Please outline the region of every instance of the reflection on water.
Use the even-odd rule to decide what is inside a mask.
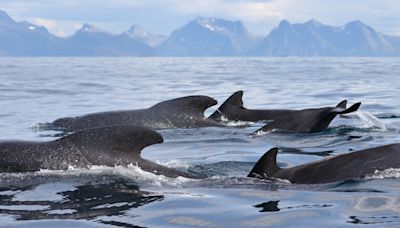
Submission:
[[[35,190],[40,188],[40,185],[23,187],[5,188],[0,189],[0,213],[11,215],[17,220],[36,220],[65,219],[90,220],[106,224],[126,227],[132,225],[123,222],[110,220],[114,216],[122,216],[129,210],[140,207],[153,202],[163,200],[165,196],[140,190],[138,186],[119,179],[105,182],[88,182],[83,185],[71,186],[72,190],[61,191],[54,193],[60,198],[45,200],[35,200]],[[28,194],[30,198],[25,198],[20,195]],[[52,186],[47,183],[47,187]],[[53,185],[58,183],[52,183]],[[22,197],[22,200],[18,199]]]
[[[260,209],[260,212],[273,212],[282,210],[293,209],[298,209],[317,208],[322,208],[331,207],[334,205],[322,204],[303,205],[289,206],[283,207],[279,207],[278,205],[280,201],[270,201],[259,204],[253,206]]]
[[[383,225],[385,224],[389,226],[391,225],[393,226],[397,226],[400,222],[400,216],[349,216],[348,223],[357,224],[373,224],[377,225],[381,224]]]
[[[259,208],[260,208],[260,212],[269,212],[280,211],[280,207],[279,209],[278,206],[279,201],[267,201],[269,202],[262,203],[254,206],[254,207]]]

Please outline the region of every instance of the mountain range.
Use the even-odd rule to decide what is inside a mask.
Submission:
[[[150,33],[138,25],[134,25],[126,31],[119,34],[113,34],[86,23],[70,37],[59,37],[52,34],[44,27],[35,25],[25,21],[17,22],[8,16],[6,12],[0,10],[0,56],[400,56],[400,37],[386,35],[378,32],[372,28],[360,21],[349,22],[343,26],[332,26],[323,24],[313,20],[302,23],[291,24],[288,20],[281,21],[269,34],[264,37],[251,34],[242,22],[215,18],[204,18],[200,17],[191,21],[182,27],[174,30],[169,37]]]

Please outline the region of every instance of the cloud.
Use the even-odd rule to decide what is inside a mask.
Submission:
[[[394,29],[393,30],[393,35],[400,36],[400,28],[396,28]]]
[[[383,18],[389,16],[391,21],[400,21],[400,5],[398,0],[388,0],[384,1],[376,0],[354,0],[350,1],[346,0],[326,0],[322,1],[318,0],[303,0],[299,1],[289,0],[279,0],[281,1],[276,1],[274,5],[280,9],[285,18],[295,22],[299,22],[308,20],[312,18],[331,24],[338,25],[342,25],[347,22],[359,19],[370,24],[375,24]]]
[[[205,16],[215,16],[219,17],[223,16],[233,18],[244,20],[265,20],[276,17],[282,17],[282,16],[278,9],[273,6],[274,1],[252,1],[236,0],[232,1],[224,0],[204,0],[200,1],[196,0],[176,1],[170,0],[171,5],[170,3],[169,7],[177,13],[196,16],[200,15]]]
[[[46,28],[52,33],[58,36],[65,37],[66,35],[66,34],[63,29],[58,26],[56,22],[57,21],[47,19],[39,18],[34,18],[30,21],[34,24],[45,27]]]
[[[184,1],[174,0],[169,0],[169,10],[173,11],[176,14],[180,14],[192,19],[199,16],[208,17],[218,17],[233,20],[241,20],[255,33],[264,35],[271,29],[273,25],[284,18],[284,17],[279,8],[275,6],[276,1],[272,0],[268,1],[252,0],[204,0],[200,1],[196,0],[188,0]]]

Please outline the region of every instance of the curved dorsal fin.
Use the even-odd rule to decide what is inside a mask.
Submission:
[[[241,90],[234,92],[220,107],[220,109],[226,106],[234,106],[243,107],[243,101],[242,99],[243,95],[243,91]]]
[[[161,102],[151,107],[151,109],[169,110],[173,110],[178,111],[181,113],[186,112],[204,115],[204,111],[210,107],[216,105],[217,101],[214,99],[210,97],[206,96],[202,96],[198,95],[200,96],[188,96],[169,100]]]
[[[361,104],[361,102],[357,102],[359,103],[354,104],[350,107],[346,109],[346,108],[337,107],[337,108],[332,109],[332,111],[330,111],[336,114],[345,114],[357,111],[359,108]]]
[[[282,168],[278,167],[276,159],[278,151],[278,148],[275,147],[266,152],[257,162],[251,171],[248,175],[248,177],[271,177]]]
[[[228,109],[232,107],[238,107],[243,108],[243,102],[242,98],[243,96],[243,92],[244,91],[240,90],[234,93],[226,100],[224,102],[213,114],[208,117],[210,118],[219,121],[221,120],[221,116],[222,116],[228,112],[229,112]]]
[[[347,100],[344,100],[339,103],[338,104],[336,107],[337,108],[341,108],[346,109],[347,105]]]
[[[148,128],[130,125],[121,125],[119,126],[113,126],[93,128],[88,129],[76,132],[59,139],[57,141],[63,144],[74,144],[74,146],[92,147],[100,149],[106,149],[111,151],[116,150],[125,152],[130,153],[134,153],[140,155],[141,150],[147,146],[163,142],[163,139],[161,135],[155,131]]]

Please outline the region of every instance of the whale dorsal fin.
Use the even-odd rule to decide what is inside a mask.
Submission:
[[[338,107],[335,108],[330,111],[336,114],[345,114],[357,111],[359,108],[361,104],[361,102],[357,102],[359,103],[354,104],[350,107],[346,109],[347,108]]]
[[[243,92],[244,91],[240,90],[234,93],[221,105],[220,109],[227,106],[232,106],[243,107],[243,102],[242,98],[243,96]]]
[[[110,126],[106,127],[92,128],[76,132],[59,139],[57,141],[63,144],[72,144],[78,147],[92,147],[99,150],[105,150],[116,151],[114,150],[140,155],[141,150],[147,146],[163,142],[163,139],[161,135],[155,131],[148,128],[130,125],[122,125],[118,126]]]
[[[347,105],[347,100],[344,100],[339,103],[337,103],[339,104],[335,107],[338,108],[346,109]]]
[[[243,102],[242,98],[243,96],[243,92],[244,91],[240,90],[231,95],[213,114],[208,117],[210,118],[219,121],[220,121],[222,116],[226,115],[229,113],[229,109],[233,107],[243,108]]]
[[[278,148],[272,148],[263,155],[257,162],[251,171],[248,175],[248,177],[262,177],[266,178],[267,177],[271,177],[282,168],[278,167],[276,159],[278,151]]]
[[[182,113],[184,112],[197,114],[205,116],[204,115],[204,111],[210,107],[216,105],[217,101],[214,99],[210,97],[206,96],[185,96],[187,97],[183,97],[169,100],[161,102],[151,107],[151,109],[157,109],[158,111],[167,110],[172,110],[176,112]]]

